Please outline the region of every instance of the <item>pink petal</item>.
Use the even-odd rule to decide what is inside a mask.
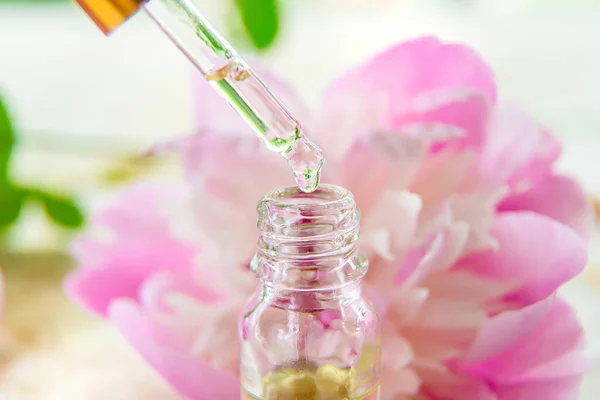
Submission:
[[[185,197],[185,185],[160,182],[149,181],[135,184],[122,191],[118,196],[107,208],[92,216],[93,225],[91,230],[81,235],[70,244],[70,252],[80,264],[95,266],[101,264],[104,259],[111,258],[118,258],[126,262],[140,258],[134,253],[141,252],[148,253],[153,251],[154,257],[165,252],[158,251],[160,247],[169,248],[180,253],[186,253],[185,247],[169,239],[169,232],[168,209],[180,207]],[[168,259],[172,259],[170,252]]]
[[[419,247],[412,249],[408,254],[396,274],[396,282],[408,287],[412,287],[417,285],[435,272],[446,269],[453,265],[462,253],[468,236],[468,226],[463,223],[456,223],[442,230],[425,244]]]
[[[571,227],[587,240],[590,236],[593,226],[593,221],[591,205],[585,193],[577,182],[567,177],[553,174],[538,181],[529,189],[512,195],[504,199],[498,206],[498,210],[502,212],[513,211],[533,211],[547,216]]]
[[[180,350],[174,340],[174,336],[168,332],[168,328],[150,320],[140,312],[136,305],[128,301],[116,301],[110,308],[110,318],[125,337],[140,354],[177,390],[184,396],[192,400],[238,400],[240,396],[240,381],[235,375],[217,370],[204,361],[184,351]]]
[[[191,270],[185,273],[180,273],[174,274],[168,271],[161,271],[149,276],[140,287],[139,292],[139,300],[142,307],[152,313],[167,313],[172,312],[170,305],[165,302],[165,294],[171,292],[183,293],[204,302],[210,302],[217,301],[223,297],[211,288],[209,282],[212,280],[210,274],[204,273],[202,277],[191,275],[197,272]]]
[[[407,368],[397,370],[393,370],[389,368],[384,368],[381,377],[381,381],[382,399],[411,399],[418,393],[421,383],[421,382],[417,373],[411,369]]]
[[[324,180],[330,181],[343,186],[351,190],[363,214],[367,215],[374,206],[383,192],[394,190],[403,191],[418,169],[429,147],[428,143],[423,141],[386,133],[375,133],[367,136],[364,141],[356,141],[341,162],[328,164],[324,171]]]
[[[361,93],[366,91],[372,95],[383,93],[388,97],[388,106],[392,106],[408,103],[419,94],[439,91],[443,89],[470,89],[485,94],[491,99],[495,98],[495,85],[493,75],[489,68],[473,50],[465,46],[454,44],[445,44],[432,37],[425,37],[397,45],[376,56],[364,65],[349,73],[336,81],[330,88],[328,93],[347,94],[357,91]]]
[[[550,172],[552,166],[559,156],[561,152],[561,145],[556,137],[546,130],[542,130],[538,141],[533,152],[529,158],[526,164],[522,165],[511,177],[511,185],[517,189],[522,185],[526,186],[534,184],[537,180],[542,178]]]
[[[112,300],[119,298],[137,298],[140,286],[147,277],[160,270],[167,270],[182,273],[190,270],[193,266],[194,251],[186,249],[180,251],[171,247],[165,240],[163,249],[152,244],[142,252],[136,253],[132,248],[131,252],[120,251],[106,255],[108,259],[103,261],[102,265],[94,267],[81,266],[67,277],[65,281],[65,290],[75,301],[79,302],[92,311],[106,316],[107,308]]]
[[[323,103],[324,114],[318,130],[328,153],[333,152],[335,157],[345,153],[352,140],[368,132],[389,130],[411,136],[407,129],[423,132],[432,131],[447,131],[446,136],[453,137],[455,131],[463,131],[466,137],[461,142],[468,144],[481,142],[491,100],[495,98],[495,84],[493,75],[486,64],[470,49],[462,45],[445,44],[432,37],[425,37],[395,46],[374,57],[368,62],[351,71],[337,80],[326,90]],[[341,122],[348,126],[338,129]],[[440,74],[439,65],[443,65],[443,70]]]
[[[436,371],[432,374],[428,372],[426,373],[427,379],[425,383],[426,387],[425,392],[432,397],[426,397],[427,399],[462,400],[499,400],[494,390],[484,382],[478,381],[471,381],[464,379],[457,378],[446,371]],[[420,368],[418,371],[420,375],[426,375]]]
[[[177,273],[187,273],[193,266],[193,260],[196,250],[180,242],[171,236],[164,209],[169,206],[177,208],[181,187],[158,184],[144,184],[133,186],[122,193],[116,202],[95,217],[96,228],[77,239],[72,243],[72,251],[80,266],[65,281],[65,290],[74,299],[98,314],[105,315],[110,302],[117,298],[137,298],[140,286],[145,279],[157,271],[165,270]],[[98,235],[97,230],[108,235]]]
[[[451,201],[452,214],[455,220],[469,223],[470,230],[468,242],[465,247],[464,253],[467,254],[495,246],[494,239],[490,236],[490,232],[495,220],[497,212],[496,205],[505,194],[506,190],[503,186],[486,183],[481,182],[473,189],[458,193],[454,195]]]
[[[184,167],[193,186],[193,191],[188,208],[182,208],[183,212],[174,211],[178,218],[176,225],[182,239],[203,250],[203,260],[210,264],[218,263],[239,264],[248,263],[255,248],[256,222],[256,206],[263,195],[274,188],[294,184],[294,178],[284,159],[275,153],[268,150],[252,137],[240,138],[194,135],[183,146],[183,159]]]
[[[109,305],[112,301],[119,298],[136,298],[139,288],[146,276],[146,272],[138,270],[135,274],[123,269],[122,265],[113,265],[100,268],[82,268],[69,275],[64,282],[65,291],[74,302],[79,303],[90,310],[106,317]]]
[[[427,278],[426,285],[431,297],[465,302],[467,304],[475,304],[480,305],[505,293],[512,287],[503,282],[492,279],[487,279],[473,273],[457,270],[459,271],[450,271]]]
[[[409,190],[421,196],[425,215],[429,215],[429,213],[437,213],[440,205],[448,200],[461,189],[469,170],[472,166],[475,159],[475,154],[471,152],[445,151],[428,157],[423,163],[418,173],[413,179],[410,185]]]
[[[451,144],[455,148],[481,147],[483,141],[492,104],[487,96],[479,92],[470,92],[454,99],[445,99],[446,103],[430,105],[426,110],[415,109],[405,110],[403,114],[398,114],[392,124],[392,128],[404,135],[410,126],[420,126],[421,136],[428,131],[446,131],[445,135],[440,134],[436,144],[433,148],[437,152]],[[427,93],[423,97],[434,95]]]
[[[363,218],[361,226],[361,247],[368,254],[373,251],[386,260],[394,259],[394,254],[399,254],[408,247],[412,240],[417,225],[421,204],[420,198],[412,193],[388,190],[382,193],[370,212]]]
[[[184,142],[182,160],[189,178],[193,183],[228,202],[234,202],[242,200],[254,205],[270,189],[274,187],[293,184],[293,177],[284,159],[275,153],[268,150],[251,136],[241,138],[195,135]]]
[[[486,367],[492,368],[496,381],[509,382],[539,380],[553,380],[563,378],[580,376],[587,371],[588,365],[581,352],[585,344],[583,329],[580,325],[573,309],[563,300],[556,298],[549,312],[539,323],[536,330],[525,337],[514,347],[497,358],[486,362]],[[557,363],[558,359],[571,362],[565,363]]]
[[[403,335],[413,346],[417,358],[422,352],[426,354],[430,351],[440,351],[440,353],[428,355],[438,357],[443,357],[447,355],[452,355],[453,351],[460,353],[464,352],[473,341],[476,336],[478,329],[471,328],[466,326],[465,329],[441,330],[407,326],[403,331]],[[447,378],[451,379],[457,375],[447,373],[448,367],[444,364],[439,363],[442,361],[451,361],[438,358],[436,363],[426,363],[423,365],[419,365],[419,369],[426,369],[439,372],[443,371]],[[430,342],[434,344],[429,348]],[[428,349],[423,352],[424,347]]]
[[[501,104],[495,107],[488,125],[485,140],[480,157],[480,171],[489,179],[494,179],[505,181],[512,176],[521,168],[526,165],[535,153],[540,143],[543,139],[542,130],[536,122],[523,110],[510,104]],[[547,167],[551,166],[550,162]]]
[[[80,264],[85,263],[87,267],[94,267],[101,266],[105,258],[105,254],[109,252],[113,244],[104,242],[95,238],[94,235],[89,232],[84,232],[71,241],[68,249],[71,256]]]
[[[389,304],[384,304],[383,302],[375,303],[376,306],[383,304],[386,308],[378,308],[379,315],[384,316],[397,327],[403,327],[411,324],[420,317],[421,309],[426,303],[429,297],[428,289],[419,288],[407,290],[397,290],[393,293],[384,294],[385,300]],[[377,293],[381,297],[381,292]],[[369,299],[374,298],[369,296]]]
[[[397,327],[392,324],[383,323],[383,347],[385,350],[382,354],[382,362],[386,367],[391,369],[396,372],[401,369],[408,367],[415,357],[410,343],[405,340],[397,331]]]
[[[162,241],[147,242],[145,247],[136,248],[125,243],[118,243],[106,249],[105,259],[98,265],[90,267],[84,264],[66,278],[65,283],[65,290],[75,301],[80,303],[94,312],[105,315],[111,301],[117,298],[137,298],[140,286],[146,277],[157,271],[164,270],[179,272],[185,272],[193,268],[193,258],[195,254],[195,250],[177,243],[164,232],[159,232],[164,235]]]
[[[472,345],[467,353],[461,358],[461,362],[468,364],[483,362],[487,359],[501,354],[517,344],[523,337],[527,337],[530,333],[536,329],[540,321],[547,316],[555,301],[554,297],[548,297],[548,298],[535,304],[520,310],[511,311],[507,311],[495,317],[490,319],[480,331],[476,340]]]
[[[533,380],[541,379],[542,380],[561,378],[565,376],[578,376],[586,374],[594,369],[594,363],[590,360],[586,358],[582,351],[583,339],[581,338],[580,346],[575,351],[569,352],[557,357],[553,360],[545,363],[537,367],[530,369],[527,374],[527,378]]]
[[[127,267],[145,269],[144,265],[149,264],[148,268],[158,267],[162,269],[170,269],[189,264],[189,260],[194,256],[197,251],[173,237],[166,226],[154,227],[137,226],[132,222],[127,228],[97,226],[98,230],[103,230],[112,237],[107,240],[93,231],[83,234],[72,242],[70,251],[80,266],[87,268],[101,267],[109,263],[119,263]]]
[[[531,382],[520,384],[502,386],[497,388],[498,400],[531,400],[535,399],[552,400],[573,400],[579,398],[579,389],[581,381],[581,377],[571,377],[549,382]]]
[[[475,304],[469,305],[461,301],[453,301],[446,299],[438,299],[430,298],[421,309],[419,317],[411,326],[423,329],[430,329],[444,331],[461,330],[480,327],[487,320],[487,314],[479,305]]]
[[[516,191],[523,187],[528,187],[551,172],[552,165],[560,154],[560,146],[556,138],[545,130],[528,114],[520,108],[510,104],[502,104],[495,107],[487,128],[483,146],[480,153],[479,170],[487,180],[508,182]]]
[[[506,296],[505,300],[526,305],[532,304],[547,297],[561,285],[577,275],[585,265],[587,256],[585,244],[579,235],[566,226],[545,216],[530,212],[501,213],[495,222],[492,234],[498,243],[497,251],[491,250],[475,254],[462,260],[461,264],[484,276],[520,284],[519,289]]]
[[[464,370],[471,371],[476,375],[492,382],[497,387],[540,381],[551,382],[557,380],[579,376],[587,371],[588,366],[581,351],[585,344],[583,331],[573,311],[566,302],[554,297],[519,311],[505,312],[491,319],[480,333],[466,359],[481,360],[467,366]]]
[[[352,96],[344,95],[340,93],[331,93],[321,107],[320,112],[313,122],[309,126],[310,130],[309,134],[314,135],[315,139],[327,155],[328,160],[338,161],[348,154],[358,138],[372,132],[380,132],[386,129],[387,107],[386,101],[375,101],[357,93]]]

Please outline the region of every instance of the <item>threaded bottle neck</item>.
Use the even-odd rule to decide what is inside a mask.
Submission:
[[[261,200],[258,207],[259,218],[258,225],[259,231],[258,248],[251,267],[267,284],[289,290],[323,290],[340,288],[358,280],[366,273],[367,263],[360,255],[356,244],[359,234],[360,213],[351,193],[345,189],[331,185],[320,185],[318,189],[311,193],[304,193],[296,187],[281,188],[270,193]]]

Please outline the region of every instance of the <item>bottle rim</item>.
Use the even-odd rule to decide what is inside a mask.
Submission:
[[[289,186],[276,189],[264,196],[259,205],[259,209],[266,206],[269,207],[283,208],[294,207],[300,209],[308,209],[315,210],[320,208],[329,209],[345,205],[354,205],[354,197],[350,191],[342,187],[330,184],[320,184],[316,190],[310,193],[304,192],[296,186]]]

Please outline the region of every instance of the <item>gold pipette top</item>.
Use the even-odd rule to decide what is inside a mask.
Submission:
[[[105,34],[109,34],[121,25],[137,12],[147,0],[76,0],[78,3]]]

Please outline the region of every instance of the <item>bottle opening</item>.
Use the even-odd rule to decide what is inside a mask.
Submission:
[[[321,254],[325,249],[334,250],[346,245],[358,236],[359,212],[352,195],[348,190],[338,186],[323,184],[315,192],[307,193],[296,187],[287,187],[275,190],[263,198],[258,207],[259,217],[258,226],[260,230],[259,235],[266,246],[260,246],[266,249],[285,254]]]
[[[314,289],[318,287],[338,287],[363,276],[368,264],[360,254],[356,242],[359,235],[359,227],[360,215],[352,194],[342,187],[324,184],[312,193],[305,193],[297,187],[287,187],[275,190],[264,197],[258,206],[259,220],[258,248],[252,263],[252,269],[266,281],[275,282],[294,289]]]
[[[276,190],[266,195],[261,202],[267,206],[280,208],[295,207],[302,209],[307,209],[316,210],[320,208],[326,209],[329,208],[342,207],[346,204],[355,207],[353,195],[346,189],[338,186],[327,184],[321,184],[315,191],[308,193],[301,190],[296,186],[285,187]]]

